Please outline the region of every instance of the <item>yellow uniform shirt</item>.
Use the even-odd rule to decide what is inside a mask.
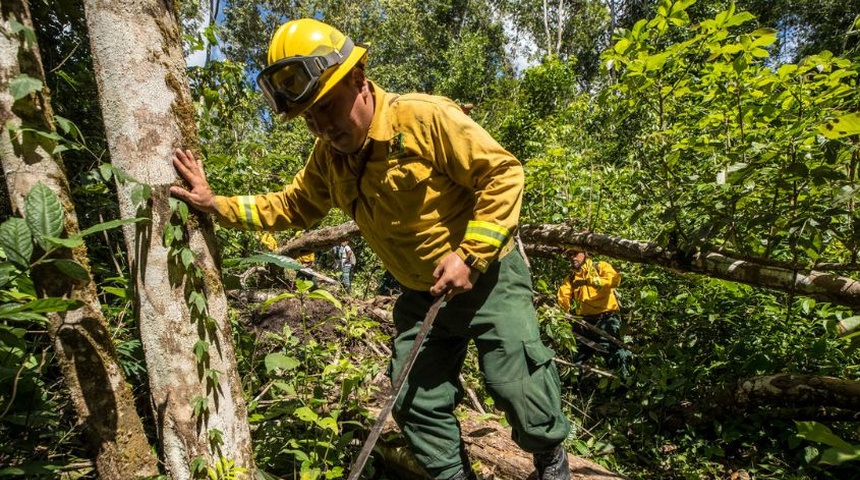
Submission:
[[[315,252],[300,252],[300,254],[295,260],[303,264],[310,264],[314,263],[315,259]]]
[[[260,238],[261,243],[267,250],[272,251],[277,251],[278,247],[277,242],[273,235],[269,232],[264,232]]]
[[[520,213],[524,176],[521,163],[449,99],[422,94],[410,94],[394,97],[371,83],[376,106],[365,146],[355,154],[347,155],[336,152],[327,141],[318,139],[308,162],[283,191],[255,196],[215,197],[221,224],[254,229],[306,228],[324,216],[331,207],[338,207],[356,221],[364,238],[397,280],[410,289],[427,290],[435,283],[432,273],[439,261],[450,252],[457,252],[464,260],[470,255],[476,260],[473,266],[482,271],[508,247]]]
[[[620,284],[620,276],[610,264],[602,261],[594,264],[591,259],[586,259],[582,267],[568,276],[558,290],[557,295],[558,304],[564,312],[569,311],[573,302],[575,308],[574,313],[578,315],[589,316],[618,310],[618,303],[613,290]],[[573,287],[574,281],[579,286]]]

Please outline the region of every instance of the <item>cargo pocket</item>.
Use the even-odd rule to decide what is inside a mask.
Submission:
[[[539,339],[523,342],[527,364],[528,376],[524,381],[523,390],[526,407],[525,412],[526,420],[525,425],[527,429],[549,425],[554,423],[559,410],[560,402],[560,381],[556,372],[551,363],[554,356],[554,351],[544,345]]]

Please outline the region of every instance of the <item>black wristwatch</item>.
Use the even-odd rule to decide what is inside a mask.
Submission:
[[[476,268],[476,265],[479,259],[472,254],[468,254],[464,260],[465,264],[472,268]]]

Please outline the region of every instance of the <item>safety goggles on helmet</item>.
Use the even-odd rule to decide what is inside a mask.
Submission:
[[[277,114],[285,113],[292,107],[310,101],[320,89],[320,80],[327,71],[343,63],[349,56],[354,46],[353,41],[347,37],[342,47],[326,55],[312,56],[294,56],[281,59],[273,63],[260,72],[257,78],[257,82],[260,87],[267,102]]]

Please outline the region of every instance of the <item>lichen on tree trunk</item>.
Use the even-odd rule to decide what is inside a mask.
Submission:
[[[154,0],[85,0],[85,9],[112,164],[152,191],[142,204],[133,203],[135,184],[129,183],[118,185],[121,215],[125,217],[144,216],[152,221],[125,228],[124,232],[134,280],[134,300],[150,382],[150,391],[166,468],[175,480],[190,477],[190,464],[198,458],[211,465],[222,458],[234,461],[237,467],[254,470],[248,421],[232,341],[226,301],[218,271],[213,227],[208,219],[192,213],[180,222],[169,206],[168,187],[178,180],[170,160],[174,148],[197,149],[197,134],[187,84],[181,38],[173,3]],[[164,240],[164,229],[175,225],[183,231],[181,241],[167,245]]]

